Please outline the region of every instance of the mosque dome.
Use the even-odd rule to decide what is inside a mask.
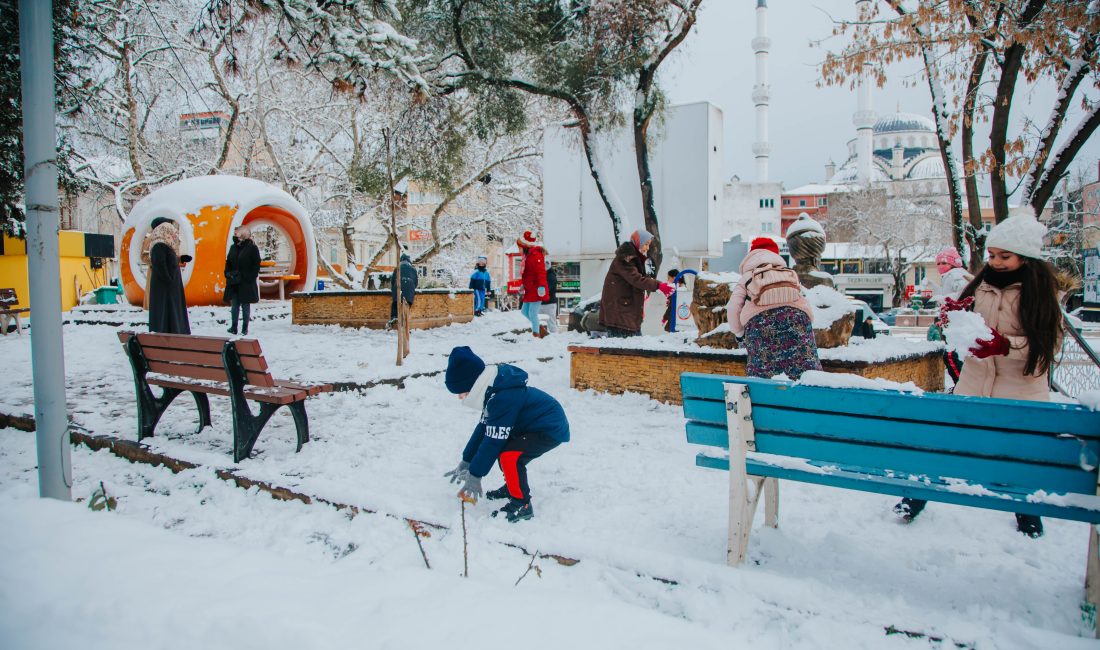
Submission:
[[[881,117],[873,126],[873,133],[878,134],[913,131],[935,133],[935,123],[930,119],[919,114],[900,112]]]
[[[912,179],[939,179],[946,178],[942,158],[938,157],[929,157],[916,163],[908,173],[907,178]]]

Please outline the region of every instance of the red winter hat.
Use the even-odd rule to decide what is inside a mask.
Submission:
[[[522,236],[517,239],[517,245],[522,248],[542,247],[542,245],[533,234],[530,230],[524,232]]]
[[[755,250],[762,249],[771,251],[777,254],[779,253],[779,248],[775,241],[767,237],[757,237],[751,242],[750,251]]]

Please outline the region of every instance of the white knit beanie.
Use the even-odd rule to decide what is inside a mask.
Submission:
[[[1021,256],[1037,259],[1042,259],[1043,238],[1047,231],[1047,227],[1040,223],[1031,215],[1019,215],[1010,217],[993,227],[986,242],[986,249],[995,248],[1011,252]]]

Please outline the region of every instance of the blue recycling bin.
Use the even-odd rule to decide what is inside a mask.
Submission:
[[[316,283],[316,290],[319,291],[324,291],[325,287],[325,282],[322,280],[317,280]]]

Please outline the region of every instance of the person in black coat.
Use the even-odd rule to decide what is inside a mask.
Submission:
[[[548,294],[543,300],[539,310],[540,314],[545,314],[548,318],[548,323],[547,327],[548,333],[558,333],[558,308],[556,291],[557,285],[556,271],[553,269],[550,261],[546,259],[545,263]]]
[[[411,264],[411,260],[408,254],[402,253],[400,257],[400,274],[401,294],[404,301],[411,307],[414,301],[415,293],[418,283],[418,276],[415,267]],[[396,279],[397,272],[395,271],[391,278],[391,323],[395,322],[397,318],[397,291],[398,291]]]
[[[241,334],[248,335],[251,305],[259,301],[258,277],[260,268],[260,254],[258,248],[251,239],[251,230],[245,226],[240,226],[235,231],[232,245],[227,255],[224,271],[226,280],[225,301],[231,304],[231,325],[227,331],[232,334],[237,334],[239,315],[243,310],[243,319]]]
[[[150,332],[178,334],[190,334],[190,330],[181,271],[181,267],[191,260],[190,256],[178,257],[179,237],[176,225],[165,218],[154,223],[149,257],[147,294]]]

